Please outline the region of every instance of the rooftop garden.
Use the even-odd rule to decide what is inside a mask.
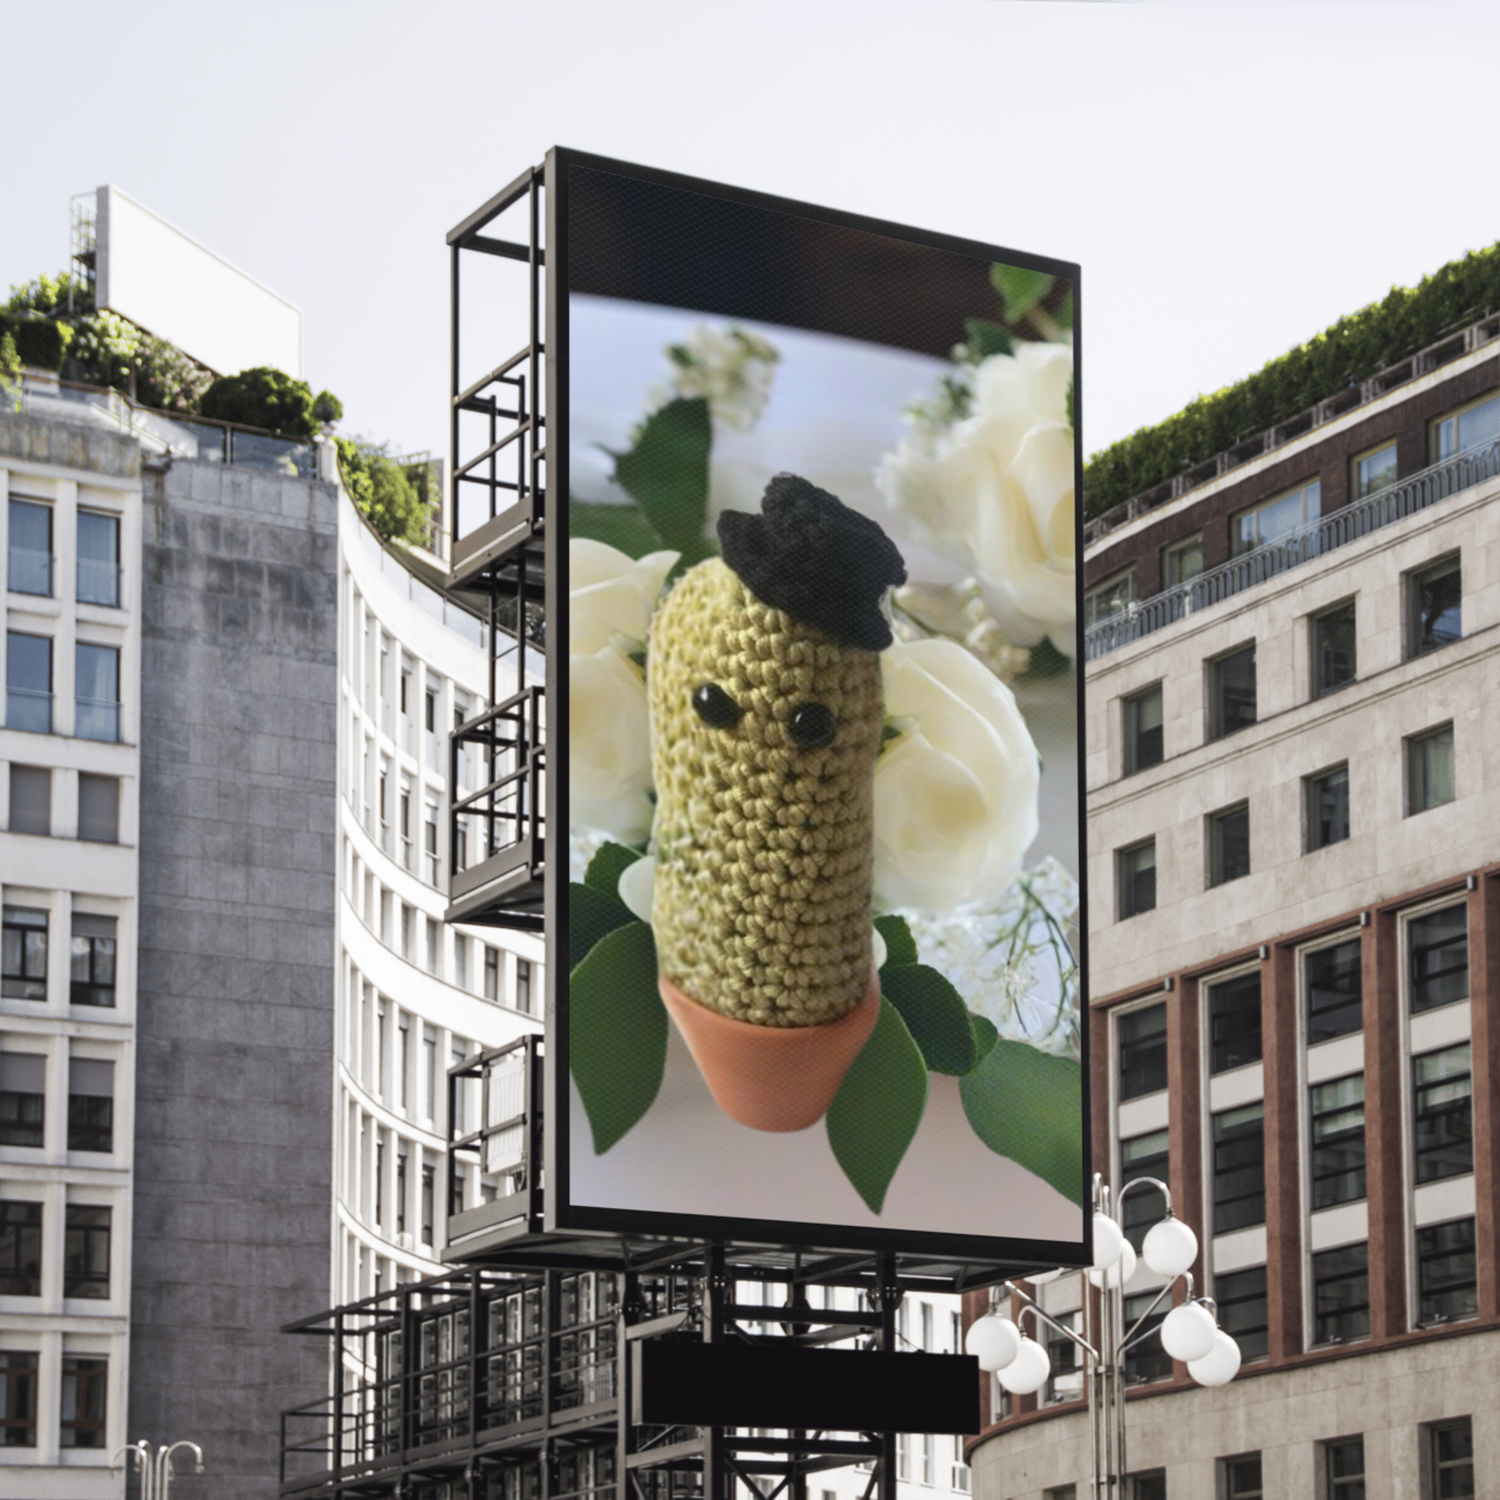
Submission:
[[[1258,372],[1211,395],[1201,395],[1181,411],[1094,454],[1084,466],[1084,508],[1089,518],[1099,515],[1398,362],[1455,329],[1479,320],[1500,306],[1500,248],[1498,244],[1450,262],[1412,288],[1393,288],[1385,298],[1345,317],[1309,341],[1271,361]]]

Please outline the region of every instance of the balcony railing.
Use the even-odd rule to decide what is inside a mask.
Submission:
[[[1339,547],[1359,539],[1500,473],[1500,446],[1499,442],[1477,447],[1440,462],[1407,479],[1301,527],[1146,600],[1134,603],[1092,626],[1085,634],[1085,659],[1091,661]]]

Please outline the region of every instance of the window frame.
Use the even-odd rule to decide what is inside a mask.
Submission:
[[[1310,1287],[1312,1295],[1308,1300],[1311,1334],[1310,1348],[1331,1347],[1368,1340],[1371,1335],[1370,1311],[1368,1239],[1312,1252],[1310,1256]],[[1321,1336],[1321,1325],[1325,1315],[1318,1309],[1322,1288],[1347,1282],[1352,1285],[1361,1279],[1361,1272],[1339,1278],[1331,1276],[1319,1279],[1318,1262],[1330,1262],[1332,1257],[1349,1254],[1354,1251],[1364,1251],[1364,1267],[1363,1274],[1365,1299],[1363,1303],[1353,1302],[1326,1315],[1331,1317],[1363,1314],[1364,1330]]]
[[[47,998],[50,940],[50,913],[44,908],[36,908],[7,903],[0,910],[0,955],[14,947],[17,964],[13,968],[8,956],[0,958],[0,997],[45,1004]],[[39,931],[41,935],[40,954],[40,972],[34,972],[33,963],[38,949],[28,938]],[[23,916],[40,920],[22,920]]]
[[[31,598],[56,598],[56,516],[55,503],[30,496],[12,494],[7,497],[7,591]],[[23,506],[44,513],[46,518],[46,550],[39,553],[33,548],[20,548],[16,545],[15,506]],[[21,554],[43,560],[40,565],[45,575],[45,589],[18,586],[17,578],[20,573],[22,583],[36,581],[25,577],[25,569],[16,567]]]
[[[6,658],[6,711],[5,728],[24,732],[50,734],[54,732],[54,710],[56,677],[55,640],[53,636],[29,631],[7,629]],[[12,657],[13,643],[18,640],[44,642],[46,649],[46,689],[14,686],[12,679]],[[41,703],[43,711],[35,716],[39,719],[45,717],[45,728],[16,721],[25,716],[17,711],[18,705],[12,702],[12,697],[28,702]]]
[[[1164,763],[1164,682],[1160,679],[1154,683],[1121,698],[1123,742],[1123,776],[1133,776]],[[1158,722],[1154,727],[1143,730],[1139,727],[1140,709],[1143,703],[1152,696],[1156,698]],[[1154,758],[1146,758],[1141,753],[1141,744],[1143,737],[1156,734]]]
[[[1412,1054],[1410,1058],[1409,1079],[1412,1100],[1410,1152],[1412,1189],[1426,1184],[1474,1174],[1473,1089],[1472,1040],[1464,1040]],[[1460,1052],[1467,1054],[1468,1068],[1463,1073],[1452,1072],[1424,1081],[1418,1077],[1418,1064]],[[1455,1134],[1427,1146],[1422,1141],[1422,1126],[1435,1122],[1440,1126],[1454,1114],[1467,1118],[1467,1136],[1462,1139]],[[1424,1175],[1423,1164],[1435,1160],[1442,1166],[1442,1156],[1462,1144],[1467,1144],[1467,1165],[1453,1170],[1432,1171]],[[1454,1089],[1460,1080],[1464,1086],[1463,1105],[1455,1107],[1458,1095],[1450,1096],[1454,1102],[1444,1101],[1445,1107],[1423,1110],[1423,1094]]]
[[[1477,1224],[1474,1214],[1417,1226],[1413,1237],[1412,1252],[1416,1297],[1414,1326],[1420,1328],[1438,1326],[1469,1320],[1479,1315],[1478,1283]],[[1468,1254],[1473,1278],[1466,1283],[1456,1282],[1429,1289],[1426,1274],[1430,1266],[1464,1252],[1464,1246],[1441,1245],[1424,1251],[1423,1238],[1466,1226],[1468,1230]],[[1427,1300],[1451,1295],[1467,1286],[1470,1305],[1465,1311],[1427,1313]]]
[[[1378,495],[1400,483],[1398,441],[1396,435],[1392,435],[1387,439],[1377,443],[1352,456],[1349,461],[1349,495],[1351,505]],[[1392,476],[1388,482],[1369,489],[1361,488],[1360,466],[1388,452],[1391,456]]]
[[[1199,532],[1193,535],[1163,546],[1161,550],[1161,579],[1164,590],[1184,587],[1203,574],[1203,532]],[[1177,559],[1195,546],[1198,553],[1198,567],[1192,572],[1180,577],[1172,577]]]
[[[1264,1489],[1262,1455],[1258,1451],[1220,1459],[1225,1500],[1262,1500]],[[1252,1479],[1249,1465],[1254,1465]]]
[[[1467,1469],[1470,1483],[1465,1495],[1458,1500],[1471,1500],[1477,1493],[1474,1484],[1474,1453],[1472,1416],[1466,1416],[1425,1425],[1423,1432],[1426,1443],[1431,1494],[1435,1497],[1443,1494],[1443,1476],[1445,1472]],[[1450,1433],[1455,1434],[1462,1433],[1467,1441],[1467,1453],[1460,1452],[1456,1457],[1444,1457],[1443,1452],[1443,1438]]]
[[[91,507],[78,507],[75,590],[78,602],[96,607],[117,609],[122,607],[121,518],[120,513]],[[112,559],[106,560],[84,557],[83,537],[85,517],[110,523],[110,532],[112,539]],[[84,568],[87,563],[109,568],[111,598],[88,597],[85,593]]]
[[[1205,662],[1207,703],[1205,743],[1213,743],[1244,731],[1259,722],[1258,709],[1257,642],[1253,639],[1228,651],[1217,654]],[[1229,664],[1248,655],[1250,662],[1250,718],[1229,726],[1222,674]]]
[[[1363,953],[1362,928],[1334,934],[1297,949],[1298,997],[1303,1046],[1309,1049],[1346,1036],[1360,1034],[1363,1030]],[[1360,1024],[1314,1037],[1314,1017],[1342,1009],[1351,1003],[1347,998],[1336,1005],[1324,1005],[1316,1014],[1312,1008],[1312,983],[1309,973],[1309,964],[1321,955],[1350,944],[1357,944],[1358,1002],[1356,1007]]]
[[[1085,591],[1084,598],[1084,624],[1086,630],[1095,626],[1129,613],[1138,600],[1136,567],[1131,565]],[[1098,610],[1098,601],[1123,586],[1127,592],[1117,606],[1102,614]]]
[[[1251,965],[1217,974],[1199,981],[1200,993],[1203,997],[1204,1032],[1206,1053],[1205,1072],[1207,1077],[1214,1077],[1263,1062],[1264,1055],[1263,1016],[1263,976],[1259,960]],[[1255,1056],[1221,1066],[1216,1065],[1216,1050],[1221,1044],[1216,1033],[1215,995],[1220,989],[1238,985],[1250,979],[1254,979],[1257,998],[1255,1009]],[[1222,1044],[1226,1049],[1243,1033],[1237,1031]]]
[[[1205,816],[1207,864],[1205,889],[1213,889],[1250,876],[1253,872],[1251,850],[1250,801],[1246,799],[1213,812]],[[1244,816],[1245,869],[1236,874],[1225,874],[1227,852],[1224,845],[1224,830],[1230,819]]]
[[[1156,910],[1156,840],[1153,836],[1117,850],[1115,856],[1116,896],[1117,921],[1125,921]],[[1150,895],[1149,904],[1141,900],[1138,884],[1148,872],[1134,866],[1129,862],[1150,849]]]
[[[0,1407],[0,1448],[35,1448],[37,1444],[37,1422],[39,1355],[38,1350],[0,1349],[0,1382],[7,1388]]]
[[[1362,1070],[1307,1084],[1307,1180],[1309,1212],[1314,1213],[1368,1200],[1368,1125],[1366,1105],[1365,1072]],[[1352,1101],[1332,1106],[1318,1107],[1316,1097],[1319,1091],[1331,1089],[1359,1079],[1359,1125],[1357,1134],[1360,1145],[1359,1165],[1341,1165],[1334,1169],[1319,1170],[1319,1151],[1335,1154],[1346,1149],[1356,1136],[1354,1128],[1348,1125],[1320,1140],[1317,1133],[1320,1122],[1351,1114],[1355,1106]],[[1346,1177],[1357,1180],[1360,1191],[1352,1196],[1340,1196],[1318,1201],[1318,1185],[1323,1182],[1333,1182]]]
[[[1466,896],[1460,892],[1456,900],[1449,896],[1431,904],[1402,913],[1401,928],[1405,1010],[1408,1017],[1425,1014],[1469,1001],[1472,994],[1470,937]],[[1464,992],[1449,999],[1438,999],[1429,1003],[1424,996],[1419,1004],[1419,985],[1425,986],[1456,972],[1454,967],[1419,978],[1415,969],[1418,952],[1415,929],[1421,923],[1456,910],[1464,913]],[[1421,951],[1429,954],[1454,943],[1451,938],[1447,943],[1424,944]]]
[[[1430,420],[1428,430],[1429,462],[1435,464],[1460,455],[1471,450],[1458,447],[1458,424],[1461,418],[1474,411],[1493,402],[1500,404],[1500,391],[1492,390],[1438,415]],[[1448,422],[1453,422],[1453,447],[1449,453],[1442,453],[1442,425]],[[1482,446],[1476,443],[1473,447]]]
[[[59,1408],[59,1448],[67,1449],[102,1450],[107,1447],[108,1399],[108,1359],[106,1355],[81,1352],[63,1354]],[[70,1377],[74,1384],[73,1398],[74,1416],[68,1417]]]
[[[1463,584],[1462,549],[1455,549],[1403,574],[1404,631],[1404,660],[1409,661],[1433,654],[1464,639],[1463,624]],[[1435,581],[1456,575],[1458,579],[1458,599],[1453,608],[1456,612],[1457,632],[1428,639],[1428,633],[1421,625],[1420,594],[1427,581]],[[1450,611],[1445,609],[1438,615],[1437,620],[1445,619]]]
[[[76,1006],[115,1009],[117,1004],[119,947],[117,919],[99,917],[89,913],[75,912],[73,925],[77,927],[80,916],[116,922],[115,936],[108,936],[74,932],[70,934],[69,969],[69,1004]],[[75,973],[80,956],[86,956],[87,974],[82,980]],[[109,982],[98,977],[104,957],[108,959]],[[79,943],[87,944],[86,955],[80,954]],[[106,994],[108,998],[92,998]],[[107,954],[103,947],[107,944],[109,948]]]
[[[1209,1201],[1212,1206],[1214,1235],[1234,1233],[1262,1225],[1266,1222],[1265,1143],[1265,1107],[1263,1098],[1209,1113]],[[1252,1204],[1259,1199],[1259,1215],[1241,1222],[1221,1222],[1221,1211],[1230,1210],[1241,1204]],[[1221,1195],[1221,1188],[1229,1186],[1229,1180],[1244,1172],[1258,1176],[1258,1186],[1249,1192],[1242,1191]],[[1259,1141],[1259,1155],[1254,1161],[1227,1160],[1233,1148],[1253,1137]],[[1235,1122],[1235,1134],[1228,1134],[1230,1116],[1245,1116],[1245,1120]],[[1250,1113],[1254,1112],[1257,1129],[1238,1128],[1248,1124]],[[1221,1122],[1226,1133],[1221,1136]]]
[[[75,707],[74,738],[103,743],[122,743],[121,646],[107,643],[80,639],[75,642],[75,668],[74,701]],[[83,695],[85,653],[101,653],[100,660],[112,660],[113,678],[113,698],[90,698]],[[97,713],[99,727],[109,732],[85,732],[86,723],[92,726],[89,716]]]
[[[63,1297],[92,1301],[108,1300],[110,1296],[113,1241],[112,1211],[109,1205],[69,1202],[65,1206],[63,1277]],[[99,1247],[102,1242],[103,1275],[93,1269],[101,1258]],[[80,1290],[96,1287],[100,1290]]]
[[[1302,778],[1303,828],[1303,854],[1311,854],[1347,841],[1352,835],[1349,787],[1349,764],[1346,760]],[[1318,804],[1321,788],[1337,777],[1342,777],[1343,799],[1343,832],[1325,839],[1315,836],[1324,819]]]
[[[1263,1264],[1214,1274],[1213,1293],[1217,1303],[1220,1326],[1234,1337],[1241,1346],[1243,1360],[1247,1363],[1269,1357],[1269,1312],[1267,1266]],[[1227,1310],[1260,1302],[1263,1320],[1260,1324],[1247,1324],[1231,1327],[1232,1318]],[[1225,1285],[1238,1277],[1252,1276],[1259,1272],[1259,1290],[1247,1293]],[[1250,1352],[1246,1348],[1246,1335],[1259,1335],[1260,1352]]]
[[[0,1199],[0,1296],[40,1297],[41,1291],[42,1259],[44,1244],[44,1200],[7,1197]]]
[[[1367,1466],[1362,1433],[1346,1437],[1326,1440],[1321,1443],[1326,1495],[1328,1500],[1364,1500]],[[1347,1463],[1355,1454],[1357,1448],[1357,1472],[1335,1473],[1341,1458]]]
[[[1118,1140],[1116,1154],[1118,1164],[1116,1201],[1129,1183],[1146,1176],[1164,1182],[1170,1182],[1170,1134],[1168,1128],[1142,1131]],[[1127,1200],[1122,1209],[1121,1229],[1137,1254],[1141,1254],[1138,1242],[1161,1216],[1161,1206],[1151,1193]],[[1127,1163],[1127,1148],[1136,1143],[1157,1140],[1162,1143],[1162,1149],[1143,1156],[1134,1163]]]
[[[1406,817],[1418,816],[1426,812],[1450,805],[1457,801],[1457,778],[1455,721],[1450,720],[1403,739],[1405,766]],[[1420,753],[1419,748],[1446,736],[1449,758],[1448,773],[1451,795],[1440,800],[1434,800],[1427,785],[1418,787],[1416,756]]]
[[[1311,700],[1316,701],[1331,695],[1358,681],[1358,612],[1356,596],[1350,596],[1309,616],[1309,635]],[[1349,656],[1349,675],[1330,681],[1331,674],[1324,674],[1325,659],[1334,653],[1322,650],[1318,630],[1325,622],[1346,612],[1350,613],[1352,629]]]
[[[1154,998],[1145,1003],[1120,1008],[1113,1013],[1115,1073],[1114,1080],[1117,1105],[1163,1092],[1168,1086],[1167,1030],[1166,1001]],[[1128,1065],[1149,1078],[1154,1078],[1156,1073],[1155,1053],[1159,1045],[1161,1084],[1126,1094],[1127,1062],[1127,1048],[1143,1050],[1149,1054],[1147,1062]],[[1125,1037],[1127,1023],[1155,1011],[1162,1013],[1160,1029],[1145,1032],[1140,1036]]]
[[[1321,474],[1315,474],[1298,486],[1293,486],[1230,516],[1230,558],[1239,558],[1272,544],[1313,521],[1322,518],[1321,501]],[[1268,538],[1262,536],[1259,518],[1263,513],[1289,499],[1300,495],[1302,502],[1302,519],[1296,524]],[[1256,517],[1256,539],[1251,545],[1241,546],[1244,520]],[[1315,491],[1314,500],[1315,509],[1309,514],[1309,491]]]

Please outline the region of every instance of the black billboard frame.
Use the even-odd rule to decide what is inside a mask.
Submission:
[[[546,1038],[544,1133],[547,1174],[543,1225],[548,1235],[615,1236],[634,1240],[724,1242],[813,1251],[862,1252],[937,1258],[978,1266],[1009,1268],[1085,1267],[1092,1262],[1092,1216],[1086,1203],[1079,1208],[1082,1234],[1078,1243],[816,1223],[606,1208],[572,1203],[569,1193],[571,1131],[566,1013],[558,998],[567,994],[568,872],[565,858],[552,857],[545,868]],[[1075,537],[1083,542],[1081,268],[1073,263],[556,146],[546,153],[542,176],[545,199],[545,279],[546,489],[561,502],[544,536],[547,609],[546,667],[549,685],[567,681],[566,504],[570,492],[568,175],[575,166],[786,215],[794,215],[992,263],[997,262],[1071,279],[1073,289]],[[1080,981],[1081,1140],[1085,1183],[1090,1178],[1092,1131],[1090,1072],[1092,1054],[1088,991],[1088,888],[1083,816],[1086,788],[1084,755],[1078,757],[1081,868],[1077,947]],[[554,831],[568,828],[566,775],[547,777],[546,822]],[[553,692],[547,739],[566,751],[569,718],[565,694]],[[1075,661],[1082,664],[1083,569],[1075,568]],[[1080,745],[1085,721],[1083,673],[1076,677],[1076,722]]]

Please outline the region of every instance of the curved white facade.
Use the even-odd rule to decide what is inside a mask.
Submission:
[[[543,942],[539,935],[445,925],[447,849],[446,762],[449,732],[488,696],[489,663],[477,621],[429,590],[380,545],[346,495],[340,501],[339,609],[340,613],[339,875],[331,1305],[343,1304],[436,1272],[446,1213],[447,1069],[459,1060],[541,1028]],[[465,1208],[481,1202],[484,1186],[473,1173],[459,1180]]]

